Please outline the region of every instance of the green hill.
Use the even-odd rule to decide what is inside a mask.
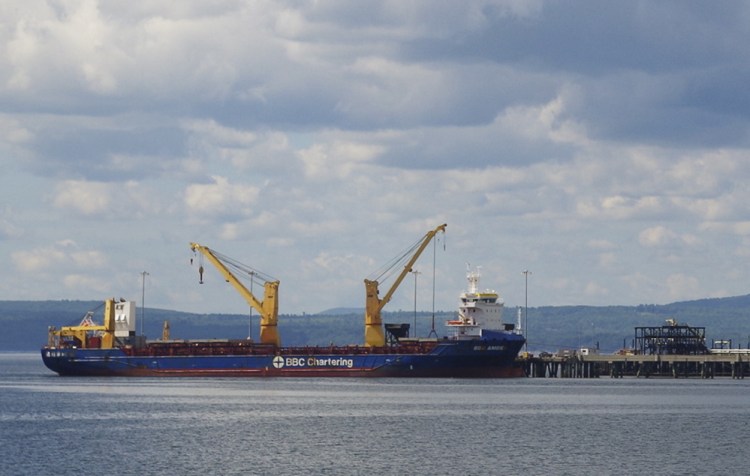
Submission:
[[[529,308],[527,317],[529,350],[535,352],[544,350],[553,352],[563,348],[592,347],[598,344],[603,352],[613,352],[620,348],[631,346],[636,326],[662,326],[670,317],[684,324],[705,328],[709,347],[713,339],[731,339],[734,347],[747,347],[750,340],[750,295],[716,299],[705,299],[661,305],[617,306],[556,306]],[[97,319],[101,319],[103,302],[85,301],[0,301],[0,351],[32,351],[46,343],[48,326],[76,325],[87,312],[93,310]],[[169,320],[172,338],[235,338],[258,337],[259,321],[257,314],[252,317],[252,325],[248,316],[220,314],[194,314],[158,309],[146,308],[143,323],[144,333],[151,338],[160,338],[163,321]],[[363,311],[347,308],[314,315],[282,315],[279,319],[279,331],[284,345],[300,345],[359,344],[363,343]],[[382,315],[385,322],[414,324],[414,312],[387,312]],[[417,334],[426,337],[432,326],[432,313],[420,312],[417,316]],[[444,322],[455,315],[455,311],[435,313],[435,332],[440,336],[445,335]],[[504,316],[506,322],[516,322],[516,307],[507,307]]]

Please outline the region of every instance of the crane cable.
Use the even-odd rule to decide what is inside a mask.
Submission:
[[[391,278],[396,272],[400,272],[403,267],[409,260],[424,240],[427,235],[426,234],[418,240],[399,255],[398,255],[370,275],[368,278],[373,281],[377,281],[381,283]]]
[[[266,284],[267,282],[278,281],[277,279],[263,272],[253,268],[223,254],[213,249],[209,249],[211,253],[229,269],[246,279],[248,279],[253,282],[262,286]],[[201,285],[203,282],[203,274],[204,270],[203,265],[203,254],[199,254],[199,271]],[[194,254],[198,251],[193,250]],[[191,258],[191,265],[193,260]]]
[[[435,329],[435,307],[436,285],[436,257],[437,243],[438,237],[435,237],[435,239],[433,242],[433,257],[432,290],[432,311],[431,330],[427,337],[438,337]],[[446,246],[446,241],[444,238],[443,243],[443,249],[445,252]]]

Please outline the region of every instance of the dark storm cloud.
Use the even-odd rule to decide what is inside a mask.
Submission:
[[[116,129],[95,129],[81,126],[72,130],[58,131],[46,131],[38,136],[33,149],[35,158],[30,165],[38,175],[66,178],[84,178],[88,180],[113,181],[139,180],[153,178],[154,173],[162,168],[161,162],[171,157],[179,157],[186,152],[186,138],[183,131],[172,127],[159,127]],[[118,157],[128,157],[119,161]]]
[[[428,58],[432,61],[440,57],[451,60],[485,60],[547,70],[589,75],[616,70],[670,71],[688,69],[735,60],[738,43],[747,33],[742,25],[742,18],[746,16],[744,3],[735,2],[722,9],[708,7],[702,2],[640,2],[591,1],[587,2],[546,2],[537,15],[522,19],[487,6],[484,10],[486,26],[471,31],[461,30],[442,38],[420,38],[406,44],[403,51],[413,60]]]
[[[513,66],[519,76],[521,71],[546,74],[560,82],[576,85],[579,93],[579,102],[571,106],[570,112],[583,122],[594,137],[618,141],[639,141],[658,144],[679,144],[687,141],[690,145],[723,146],[747,145],[750,130],[749,53],[742,45],[750,44],[749,14],[746,4],[741,2],[722,3],[722,8],[700,2],[547,2],[536,16],[521,18],[495,11],[490,6],[484,9],[488,25],[473,31],[461,31],[443,38],[420,38],[406,44],[403,50],[405,57],[419,61],[472,63],[484,61]]]

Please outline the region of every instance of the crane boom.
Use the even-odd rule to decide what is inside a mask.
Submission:
[[[101,332],[101,341],[98,347],[104,349],[109,349],[113,348],[115,336],[115,304],[114,299],[107,299],[105,302],[104,321],[103,325],[96,325],[91,322],[91,313],[87,314],[82,323],[77,326],[65,326],[60,329],[50,328],[49,333],[50,343],[53,339],[63,337],[72,337],[78,340],[77,344],[82,348],[89,348],[89,342],[88,335],[93,332]]]
[[[194,252],[198,251],[210,261],[219,271],[222,275],[239,293],[247,302],[250,306],[258,311],[260,315],[260,342],[266,344],[272,344],[280,347],[280,339],[277,327],[278,321],[278,291],[279,281],[266,281],[264,285],[264,294],[262,300],[259,301],[228,268],[217,254],[209,248],[196,243],[191,243],[190,247]]]
[[[365,345],[371,347],[385,345],[385,337],[382,324],[381,312],[384,307],[390,300],[396,290],[410,271],[424,250],[437,233],[444,232],[447,225],[443,224],[427,233],[421,242],[419,246],[393,284],[383,298],[379,298],[378,280],[373,280],[365,279],[366,297],[365,322]]]

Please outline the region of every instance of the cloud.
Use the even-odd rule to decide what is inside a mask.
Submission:
[[[366,165],[382,151],[376,145],[364,144],[341,140],[343,141],[335,141],[325,144],[316,144],[299,152],[299,157],[303,165],[305,177],[309,179],[326,181],[339,180],[346,180],[357,173],[368,169]]]
[[[11,257],[17,269],[24,273],[46,272],[64,265],[79,269],[105,268],[108,261],[106,256],[100,250],[81,250],[78,244],[70,240],[62,240],[53,245],[27,250],[14,252]]]
[[[585,296],[594,297],[598,299],[609,295],[609,291],[598,283],[590,282],[586,284],[584,292]]]
[[[77,212],[87,215],[99,214],[107,211],[112,200],[111,193],[111,186],[105,183],[95,183],[83,181],[69,180],[61,183],[57,188],[53,201],[53,205],[58,208],[62,208],[71,209]]]
[[[174,173],[179,164],[177,158],[184,156],[187,144],[184,132],[170,121],[156,123],[154,118],[137,114],[104,118],[94,117],[53,117],[32,115],[24,119],[27,128],[32,131],[37,139],[29,145],[28,152],[32,159],[22,163],[22,167],[43,176],[104,181],[124,181]]]
[[[396,251],[442,222],[449,224],[438,301],[449,310],[464,282],[464,262],[470,259],[494,271],[510,304],[524,291],[515,270],[533,269],[536,302],[596,303],[662,301],[697,283],[708,294],[745,292],[746,272],[737,269],[735,259],[750,254],[748,216],[749,60],[746,6],[644,1],[602,4],[507,0],[472,0],[465,2],[238,2],[227,0],[197,3],[62,1],[8,2],[0,6],[0,40],[6,47],[0,58],[0,183],[5,207],[0,219],[0,244],[17,268],[36,275],[32,281],[0,283],[0,293],[70,295],[65,280],[99,293],[83,276],[124,288],[144,268],[163,275],[158,282],[182,285],[180,270],[172,270],[189,239],[205,240],[251,263],[258,259],[283,280],[296,309],[334,307],[339,299],[361,304],[361,278]],[[152,298],[166,306],[183,304],[165,285]],[[104,262],[119,271],[108,276],[98,266]],[[663,284],[673,274],[675,294]],[[728,269],[738,274],[726,284]]]
[[[668,276],[665,283],[667,288],[669,299],[674,300],[691,300],[701,295],[701,291],[700,280],[696,277],[680,273],[675,273]]]
[[[71,4],[33,5],[7,12],[15,27],[6,33],[10,51],[6,84],[35,93],[42,101],[64,88],[74,88],[68,107],[91,107],[82,97],[105,99],[108,106],[122,110],[142,109],[177,110],[180,98],[190,97],[194,104],[227,124],[336,124],[340,127],[377,128],[400,126],[487,124],[509,107],[531,107],[546,103],[565,89],[581,91],[572,113],[584,118],[580,123],[598,136],[612,138],[636,134],[643,137],[712,138],[729,143],[741,137],[745,121],[736,102],[748,99],[741,80],[748,72],[746,58],[729,46],[747,39],[742,29],[730,27],[743,15],[727,5],[719,14],[694,6],[656,7],[638,2],[604,8],[544,2],[469,2],[458,6],[422,2],[403,7],[371,1],[366,9],[337,2],[324,5],[299,5],[263,1],[246,6],[224,1],[202,8],[179,8],[135,2],[130,8],[90,1]],[[732,134],[722,136],[720,127],[707,128],[708,120],[733,118]],[[722,95],[735,101],[710,101],[707,96],[710,86],[722,80]],[[675,73],[683,73],[688,79],[675,80]],[[55,70],[55,81],[46,73]],[[672,25],[667,34],[662,24]],[[675,26],[674,18],[686,21]]]
[[[617,246],[609,240],[599,239],[593,239],[588,241],[588,246],[593,249],[606,250],[611,250]]]
[[[188,215],[195,213],[202,215],[232,215],[236,214],[245,215],[251,213],[250,207],[254,204],[260,193],[260,189],[256,187],[247,185],[232,185],[226,177],[214,176],[211,183],[205,184],[191,184],[185,190],[183,199],[188,211]]]
[[[13,253],[11,257],[17,269],[23,272],[30,273],[46,269],[50,267],[58,264],[66,260],[66,255],[62,250],[51,248],[37,249],[30,251],[21,251]]]
[[[13,144],[23,144],[28,142],[33,139],[33,135],[23,124],[19,119],[3,114],[0,117],[0,140],[2,143]]]
[[[643,230],[639,235],[639,243],[645,247],[668,247],[676,245],[694,245],[700,242],[698,238],[690,234],[680,235],[672,230],[664,226],[656,226]]]
[[[78,274],[69,274],[64,276],[62,280],[64,287],[68,289],[71,292],[78,293],[85,289],[87,293],[95,292],[106,296],[109,292],[111,295],[111,283],[102,279],[97,276]]]
[[[87,219],[101,219],[105,217],[110,219],[125,220],[137,218],[142,218],[146,215],[164,213],[171,207],[166,198],[159,197],[163,190],[156,191],[146,185],[130,181],[120,183],[115,181],[105,182],[78,180],[64,180],[56,183],[51,199],[52,205],[66,216]]]
[[[24,230],[17,224],[18,217],[16,217],[14,211],[10,208],[6,206],[4,209],[0,209],[0,241],[8,239],[18,239],[24,234]]]

